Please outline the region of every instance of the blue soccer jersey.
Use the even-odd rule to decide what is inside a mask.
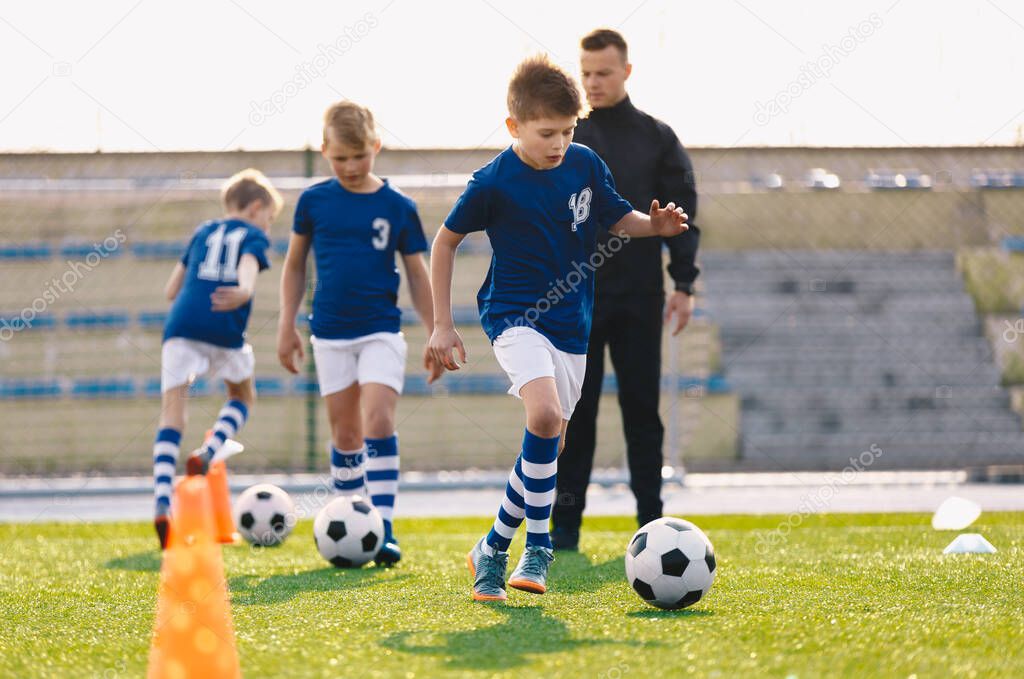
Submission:
[[[526,165],[510,147],[476,172],[445,221],[446,228],[461,234],[485,230],[491,242],[493,253],[488,273],[478,294],[478,307],[483,328],[492,342],[508,327],[525,326],[535,327],[559,349],[572,354],[587,354],[594,294],[594,273],[605,259],[618,250],[597,251],[598,229],[607,230],[633,209],[616,191],[612,177],[605,163],[586,146],[571,143],[559,167],[539,171]]]
[[[257,260],[261,271],[270,267],[267,255],[269,241],[265,232],[246,222],[234,219],[224,219],[206,222],[197,228],[181,261],[186,270],[182,287],[173,304],[165,324],[164,339],[179,337],[205,342],[227,348],[241,348],[244,344],[244,336],[253,300],[232,311],[216,312],[212,310],[211,294],[220,286],[237,286],[238,265],[243,255],[251,253]]]
[[[401,317],[397,304],[400,276],[396,263],[396,252],[407,255],[426,251],[427,243],[414,201],[391,186],[385,179],[381,189],[369,194],[349,192],[333,177],[307,188],[300,197],[295,212],[293,231],[298,235],[311,236],[317,275],[311,320],[311,334],[320,339],[352,339],[378,332],[399,332]]]

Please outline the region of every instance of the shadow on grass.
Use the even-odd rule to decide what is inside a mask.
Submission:
[[[228,582],[232,603],[240,605],[267,605],[285,602],[304,592],[328,592],[370,587],[380,583],[394,583],[411,576],[403,575],[385,577],[387,571],[378,568],[340,569],[332,567],[325,567],[320,569],[292,574],[281,574],[264,577],[256,575],[240,575],[229,578]]]
[[[666,610],[660,609],[648,608],[646,609],[633,611],[627,614],[628,617],[650,619],[679,619],[691,617],[698,617],[713,616],[715,612],[703,609],[690,609]]]
[[[580,647],[620,643],[611,640],[595,639],[581,639],[573,637],[564,622],[544,615],[541,606],[518,607],[499,604],[495,605],[488,604],[492,610],[506,616],[505,622],[477,629],[440,633],[397,632],[383,639],[380,643],[383,647],[411,654],[433,656],[442,661],[446,669],[495,671],[520,666],[533,661],[538,654],[568,652]],[[423,643],[416,643],[415,636],[430,637]]]
[[[552,566],[552,577],[555,587],[555,591],[561,593],[593,592],[612,582],[625,583],[624,557],[616,557],[599,564],[594,565],[586,555],[578,552],[558,552],[555,562]]]
[[[116,569],[141,572],[159,572],[161,565],[161,553],[157,550],[148,550],[139,553],[111,559],[104,563],[104,567],[108,569]]]

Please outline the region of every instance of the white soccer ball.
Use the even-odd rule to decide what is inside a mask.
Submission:
[[[677,609],[691,606],[707,594],[715,579],[716,563],[713,546],[703,532],[691,522],[672,517],[665,517],[650,522],[635,533],[628,546],[625,557],[625,569],[628,582],[641,598],[652,605],[665,609]]]
[[[257,484],[248,488],[240,494],[234,504],[235,523],[240,534],[250,543],[263,546],[271,546],[281,544],[293,529],[296,519],[296,508],[288,493],[273,484]]]
[[[384,532],[383,519],[370,500],[359,495],[338,497],[325,506],[315,518],[313,529],[315,543],[320,554],[329,562],[338,568],[351,568],[360,567],[375,558],[383,542]]]

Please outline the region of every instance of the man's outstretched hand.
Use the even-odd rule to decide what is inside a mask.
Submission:
[[[682,208],[676,206],[673,202],[669,202],[664,208],[660,208],[659,200],[655,199],[651,204],[649,214],[652,226],[657,234],[663,237],[671,237],[682,233],[688,229],[686,222],[688,217]]]

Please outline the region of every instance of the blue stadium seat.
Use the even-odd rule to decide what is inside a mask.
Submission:
[[[161,381],[159,377],[145,378],[142,388],[142,395],[148,398],[160,398],[162,393],[161,390]]]
[[[102,312],[71,312],[66,315],[65,322],[68,328],[77,329],[120,329],[128,326],[130,318],[129,312],[123,311],[104,311]]]
[[[1024,188],[1024,171],[1018,170],[978,170],[971,174],[970,183],[974,188],[993,189]]]
[[[456,325],[472,325],[480,323],[480,317],[476,306],[464,305],[453,307],[453,319]]]
[[[709,377],[707,381],[707,387],[708,393],[715,394],[728,394],[732,392],[731,386],[723,375],[719,374],[716,374]]]
[[[887,170],[872,170],[866,179],[866,183],[869,188],[875,190],[898,190],[921,189],[928,190],[932,188],[932,179],[930,175],[922,173],[918,170],[905,170],[901,171]]]
[[[403,393],[410,395],[429,395],[433,393],[494,395],[506,393],[509,386],[507,378],[503,375],[480,375],[447,373],[443,381],[432,386],[427,384],[425,376],[420,374],[407,375]]]
[[[74,258],[84,258],[91,254],[101,254],[104,258],[117,257],[123,253],[123,249],[119,248],[108,250],[101,244],[97,243],[82,241],[65,241],[59,247],[58,253],[61,257]]]
[[[48,243],[42,242],[30,242],[26,243],[10,243],[0,244],[0,259],[26,260],[50,259],[53,254],[52,248]]]
[[[130,244],[130,249],[133,255],[142,259],[179,259],[184,253],[189,243],[181,241],[137,241]]]
[[[314,378],[308,378],[304,376],[297,376],[292,379],[292,391],[296,394],[319,394],[319,386],[317,380]]]
[[[59,381],[55,379],[2,379],[0,383],[0,399],[11,399],[9,400],[40,398],[55,398],[61,396],[62,390]]]
[[[163,328],[168,312],[164,311],[140,311],[137,315],[137,321],[140,327],[147,329]]]
[[[125,398],[135,396],[136,392],[134,380],[130,378],[81,378],[74,381],[72,386],[71,395],[77,398]]]
[[[1009,252],[1016,253],[1024,252],[1024,236],[1007,236],[1002,239],[1001,245],[1002,250]]]
[[[189,389],[189,397],[208,396],[214,393],[215,387],[220,386],[219,382],[216,386],[208,379],[204,377],[200,377],[195,380]]]
[[[432,394],[432,388],[427,384],[425,376],[417,375],[406,375],[403,391],[403,395],[425,396]]]
[[[7,314],[0,314],[0,327],[8,327],[17,332],[28,330],[41,330],[54,328],[57,324],[56,318],[51,314],[46,313],[37,315],[33,318],[24,320],[21,313],[11,313]]]
[[[458,326],[479,324],[479,315],[476,307],[471,305],[459,305],[453,307],[453,321]],[[402,325],[409,326],[414,326],[420,323],[419,317],[414,308],[410,307],[401,307],[402,319]]]
[[[255,385],[257,393],[261,396],[273,397],[286,395],[287,390],[284,379],[276,377],[258,376],[255,379]]]
[[[445,377],[448,392],[454,394],[499,394],[507,392],[510,384],[506,375],[494,375],[468,374],[462,375],[450,374]]]

